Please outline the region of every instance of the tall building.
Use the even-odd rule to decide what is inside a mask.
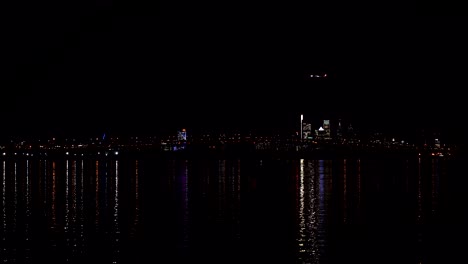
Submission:
[[[182,129],[181,131],[178,131],[178,140],[181,141],[185,141],[187,140],[187,136],[186,129]]]
[[[336,135],[339,140],[341,140],[343,135],[342,132],[341,119],[339,119],[338,122],[338,126],[336,131]]]
[[[301,114],[300,117],[300,133],[299,135],[302,140],[303,136],[303,114]]]
[[[300,138],[303,139],[312,139],[312,127],[310,123],[308,123],[304,122],[304,117],[301,113],[300,132]]]
[[[302,139],[312,139],[312,127],[310,123],[303,123],[302,130]]]
[[[324,130],[324,137],[330,139],[328,138],[332,138],[331,137],[330,120],[323,120],[323,126],[322,126]]]
[[[318,130],[317,128],[315,131],[316,138],[319,140],[321,140],[325,138],[325,131],[323,127],[321,125]]]

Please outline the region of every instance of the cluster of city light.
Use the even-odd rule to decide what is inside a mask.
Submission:
[[[326,72],[325,74],[310,74],[310,77],[313,78],[326,78],[327,76]]]
[[[342,126],[341,118],[337,120],[336,124],[327,119],[315,125],[305,120],[305,116],[301,113],[299,128],[300,132],[296,131],[281,135],[277,133],[257,135],[251,132],[243,133],[236,131],[223,131],[212,133],[203,132],[198,134],[182,129],[171,134],[145,137],[131,137],[127,138],[111,137],[100,137],[85,139],[59,139],[53,138],[46,140],[27,141],[23,140],[13,140],[8,144],[0,147],[2,156],[45,156],[60,153],[66,156],[80,156],[87,155],[110,156],[123,155],[128,152],[149,151],[182,151],[188,149],[208,149],[223,150],[236,148],[247,149],[254,149],[262,151],[312,151],[318,149],[364,149],[374,152],[378,151],[409,150],[420,150],[424,153],[431,152],[436,156],[445,155],[450,149],[448,144],[442,144],[438,137],[434,138],[426,138],[428,143],[423,145],[411,143],[405,140],[375,132],[371,135],[359,135],[350,123],[346,126]]]

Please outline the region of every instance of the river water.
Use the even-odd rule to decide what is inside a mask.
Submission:
[[[466,232],[467,208],[464,197],[466,169],[461,161],[442,157],[387,159],[380,158],[318,159],[230,159],[226,160],[195,158],[186,160],[151,157],[94,159],[85,158],[53,159],[25,158],[0,160],[1,186],[0,259],[5,263],[224,263],[269,263],[450,263],[464,256]]]

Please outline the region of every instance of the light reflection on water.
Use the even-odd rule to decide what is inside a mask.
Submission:
[[[51,196],[52,194],[51,202],[52,206],[51,207],[51,215],[52,223],[50,227],[52,229],[56,229],[57,224],[57,220],[56,213],[57,207],[56,203],[57,190],[56,185],[57,187],[56,170],[56,163],[54,160],[52,163],[52,185]],[[46,171],[44,175],[48,175],[48,173]]]
[[[139,188],[140,190],[139,181],[139,164],[137,159],[135,162],[135,171],[133,184],[134,184],[133,190],[134,190],[134,201],[135,206],[133,209],[133,220],[131,224],[130,231],[130,233],[131,237],[135,237],[137,234],[140,221],[140,199]]]
[[[433,245],[437,237],[431,235],[442,217],[443,199],[446,195],[447,162],[443,159],[419,159],[414,160],[378,161],[366,159],[326,160],[301,159],[297,160],[262,160],[222,159],[165,160],[151,159],[101,159],[97,160],[81,159],[22,159],[1,161],[2,189],[1,244],[0,260],[4,262],[33,263],[85,263],[92,260],[101,263],[140,263],[130,261],[136,253],[151,255],[172,256],[174,263],[203,260],[209,262],[249,263],[251,259],[260,261],[276,258],[263,255],[267,252],[273,256],[289,256],[287,263],[309,263],[313,264],[340,263],[347,259],[356,261],[372,259],[376,256],[391,255],[391,250],[376,245],[405,245],[406,253],[400,256],[414,259],[414,263],[430,263]],[[134,249],[143,243],[144,207],[158,215],[155,224],[157,232],[144,234],[155,244],[163,244],[164,248]],[[262,243],[273,247],[276,252],[259,250]],[[387,241],[401,239],[394,244]],[[260,252],[253,258],[250,254]]]
[[[25,207],[25,239],[24,243],[25,247],[24,260],[25,263],[31,263],[31,225],[32,221],[31,217],[32,213],[31,208],[31,200],[32,196],[31,191],[31,185],[30,166],[30,162],[28,159],[26,162],[26,172],[25,170],[26,176],[25,175],[26,180],[25,187],[26,188],[25,195],[26,202]]]
[[[7,213],[6,202],[7,204],[6,195],[6,163],[4,160],[2,163],[2,231],[1,235],[2,239],[2,246],[1,251],[2,249],[2,254],[0,254],[2,257],[2,262],[4,262],[8,261],[6,244],[7,234]]]
[[[305,168],[304,160],[301,158],[300,163],[299,190],[299,207],[298,211],[300,220],[299,225],[299,237],[298,241],[299,253],[299,260],[301,260],[305,263],[319,263],[319,255],[317,242],[318,232],[317,233],[318,225],[318,210],[316,192],[316,188],[314,178],[311,174],[310,170],[314,168],[309,168],[308,173],[305,172]],[[307,174],[307,177],[304,175]]]
[[[325,228],[327,215],[326,201],[327,197],[326,193],[329,189],[331,185],[326,183],[331,181],[330,176],[329,161],[319,160],[318,161],[301,159],[300,163],[298,191],[299,197],[297,212],[299,220],[299,224],[297,244],[298,248],[298,261],[301,263],[323,263],[326,240],[326,232]]]
[[[112,255],[113,259],[112,263],[120,263],[120,255],[120,234],[119,211],[119,162],[120,161],[116,160],[114,166],[115,166],[114,170],[114,184],[113,186],[114,190],[113,194],[114,198],[113,204],[114,202],[113,211],[113,216],[112,233],[114,237],[113,242],[113,248]]]
[[[17,163],[15,160],[14,165],[14,182],[13,184],[14,188],[13,205],[12,216],[13,220],[12,221],[12,233],[16,233],[17,224],[17,220],[18,202],[18,170]],[[16,259],[14,258],[13,260],[15,261]]]
[[[102,263],[123,263],[121,237],[122,228],[120,213],[122,207],[136,209],[132,230],[136,233],[141,233],[138,218],[138,205],[133,206],[133,200],[127,197],[135,195],[138,202],[138,178],[132,189],[128,190],[129,196],[122,196],[125,200],[122,206],[120,191],[120,160],[99,160],[68,159],[64,160],[24,159],[11,160],[7,159],[1,162],[2,188],[1,245],[0,260],[6,263],[41,263],[45,261],[49,263],[82,263],[89,261],[98,260]],[[125,240],[130,241],[140,238],[134,236]],[[124,174],[124,177],[134,177],[130,174]]]

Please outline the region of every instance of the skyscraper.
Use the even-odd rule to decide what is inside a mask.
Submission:
[[[302,134],[302,139],[312,139],[312,127],[310,123],[303,123]]]
[[[341,123],[341,119],[338,120],[338,125],[336,133],[337,138],[340,140],[342,139],[342,130]]]
[[[303,114],[301,114],[300,117],[300,133],[299,135],[302,140],[303,136]]]
[[[186,131],[185,129],[180,130],[182,131],[178,131],[178,140],[181,141],[185,141],[187,140],[187,136]]]
[[[331,138],[330,121],[331,120],[323,120],[323,128],[325,133],[324,137],[329,139],[330,138]]]

